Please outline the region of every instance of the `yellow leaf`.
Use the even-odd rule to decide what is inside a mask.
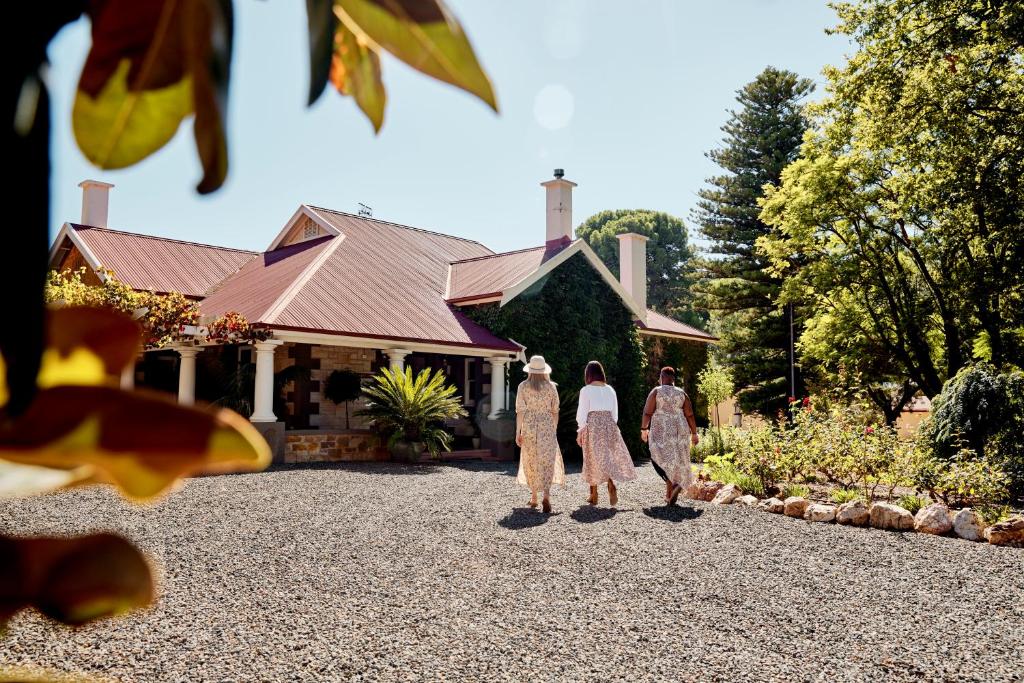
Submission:
[[[130,91],[127,80],[130,67],[129,59],[122,59],[113,74],[95,98],[80,90],[76,94],[72,115],[73,128],[79,148],[91,162],[104,169],[119,169],[135,164],[161,148],[174,136],[183,119],[193,112],[193,104],[191,76],[186,74],[180,80],[165,87]]]
[[[386,92],[382,81],[379,56],[375,49],[363,38],[356,35],[339,22],[336,33],[329,79],[342,94],[354,97],[358,105],[371,121],[376,133],[382,126],[386,100]]]
[[[497,112],[497,104],[490,81],[480,66],[472,48],[460,25],[441,0],[335,0],[335,13],[349,30],[381,49],[386,50],[410,66],[428,75],[461,88],[477,96]]]
[[[67,356],[62,356],[56,349],[48,348],[43,353],[40,370],[37,382],[40,388],[47,388],[55,386],[71,384],[78,385],[93,385],[102,384],[106,378],[103,361],[95,354],[84,348],[77,348]]]
[[[103,386],[61,386],[40,390],[26,412],[0,427],[0,457],[14,462],[69,469],[85,465],[92,466],[94,478],[116,484],[129,498],[148,499],[168,491],[179,478],[198,472],[217,472],[264,469],[269,463],[271,456],[269,445],[249,422],[230,410],[190,408],[178,405],[164,394],[140,391],[127,392]]]

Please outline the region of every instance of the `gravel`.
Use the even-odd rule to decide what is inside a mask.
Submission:
[[[662,506],[663,487],[649,466],[640,467],[640,480],[621,486],[618,510],[588,507],[578,473],[552,495],[556,514],[546,517],[525,507],[529,494],[515,485],[512,468],[494,465],[439,466],[335,465],[193,479],[158,505],[136,508],[101,486],[0,505],[0,531],[22,533],[58,533],[105,529],[121,531],[145,549],[160,568],[161,597],[151,609],[75,630],[51,624],[31,611],[15,616],[0,646],[0,665],[36,666],[132,681],[478,680],[483,681],[830,680],[1024,681],[1024,551],[942,537],[815,524],[746,508],[685,501],[674,509]]]

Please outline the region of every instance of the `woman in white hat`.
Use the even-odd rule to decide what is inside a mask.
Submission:
[[[556,386],[550,379],[551,368],[542,356],[534,355],[524,369],[529,375],[519,386],[516,401],[516,443],[521,449],[518,482],[531,490],[530,507],[536,507],[538,492],[543,491],[542,505],[545,513],[551,513],[549,494],[552,484],[565,485],[564,465],[556,435],[559,410],[559,399]]]
[[[590,361],[585,368],[585,386],[580,390],[577,414],[578,433],[577,440],[583,451],[583,461],[582,478],[590,486],[589,504],[596,505],[598,501],[598,485],[607,484],[610,505],[614,507],[617,503],[617,490],[615,482],[636,479],[636,474],[632,460],[617,425],[618,415],[617,397],[613,388],[607,384],[604,368],[599,361]]]

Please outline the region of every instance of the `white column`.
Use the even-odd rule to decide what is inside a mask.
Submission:
[[[404,371],[405,359],[411,352],[409,350],[401,349],[387,349],[383,352],[388,356],[390,369],[399,372]]]
[[[180,405],[190,406],[195,403],[196,357],[202,349],[198,347],[190,346],[179,346],[174,348],[180,355],[178,393],[178,401]]]
[[[277,346],[284,343],[279,340],[267,340],[253,344],[256,354],[256,366],[254,400],[254,409],[250,418],[250,422],[275,422],[279,419],[273,412],[274,389],[273,385],[274,369],[274,353]]]
[[[130,390],[134,389],[135,383],[136,359],[132,359],[127,366],[122,372],[120,379],[120,388],[123,390]]]
[[[488,359],[491,365],[491,378],[490,382],[491,394],[491,409],[488,419],[493,420],[497,419],[500,411],[503,411],[506,407],[506,385],[505,370],[509,360],[507,357],[493,357]]]

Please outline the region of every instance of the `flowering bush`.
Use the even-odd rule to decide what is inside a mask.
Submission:
[[[257,341],[263,341],[269,338],[271,332],[265,328],[254,328],[243,314],[234,311],[230,311],[217,318],[207,326],[207,339],[219,343],[227,343]]]
[[[72,271],[49,271],[44,294],[47,304],[63,306],[88,306],[113,310],[128,314],[137,320],[143,328],[143,345],[149,348],[159,348],[182,338],[181,329],[183,325],[196,325],[199,319],[199,309],[195,302],[176,292],[161,294],[153,292],[138,292],[116,279],[113,271],[105,271],[104,276],[97,284],[86,283],[87,271],[85,267]]]

